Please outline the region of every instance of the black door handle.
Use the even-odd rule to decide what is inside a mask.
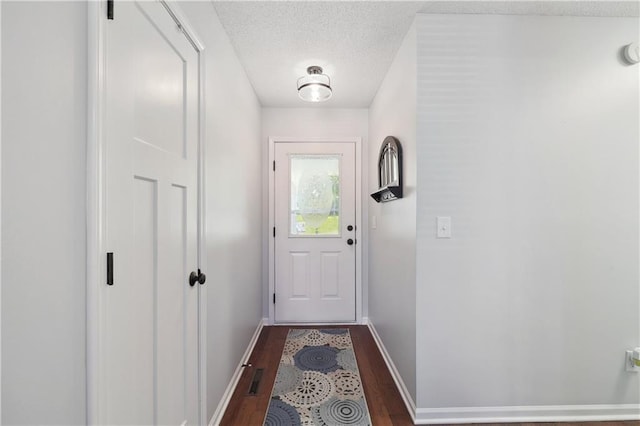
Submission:
[[[353,245],[354,244],[354,240],[350,238],[347,240],[347,244],[349,245]]]
[[[198,269],[197,273],[194,271],[191,272],[189,276],[189,282],[190,286],[194,286],[197,283],[204,284],[206,281],[206,275],[202,273],[200,269]]]
[[[351,231],[355,228],[351,225],[348,225],[347,228],[348,231]]]

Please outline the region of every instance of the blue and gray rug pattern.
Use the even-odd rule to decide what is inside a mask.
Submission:
[[[348,329],[336,328],[332,329],[290,329],[285,344],[272,393],[264,425],[269,426],[334,426],[343,425],[366,426],[371,424],[356,360]]]

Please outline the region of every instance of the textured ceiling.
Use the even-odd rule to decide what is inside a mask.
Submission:
[[[214,1],[214,6],[263,106],[274,107],[368,107],[388,69],[416,13],[473,13],[594,16],[638,16],[639,2],[588,1],[511,1],[507,2],[481,1],[289,1]],[[297,98],[296,79],[305,74],[308,65],[320,65],[331,78],[333,96],[329,101],[318,104],[309,104]]]

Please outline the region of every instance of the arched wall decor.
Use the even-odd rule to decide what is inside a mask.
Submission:
[[[378,190],[370,195],[377,202],[387,202],[402,198],[403,194],[402,185],[402,150],[399,140],[392,136],[387,136],[383,141],[380,150],[378,164]]]

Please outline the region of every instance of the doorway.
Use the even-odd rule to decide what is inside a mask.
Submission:
[[[361,321],[361,295],[359,230],[360,216],[360,153],[359,138],[323,140],[284,138],[271,138],[270,143],[272,174],[270,181],[270,224],[273,229],[270,250],[270,318],[273,323],[352,323]]]

